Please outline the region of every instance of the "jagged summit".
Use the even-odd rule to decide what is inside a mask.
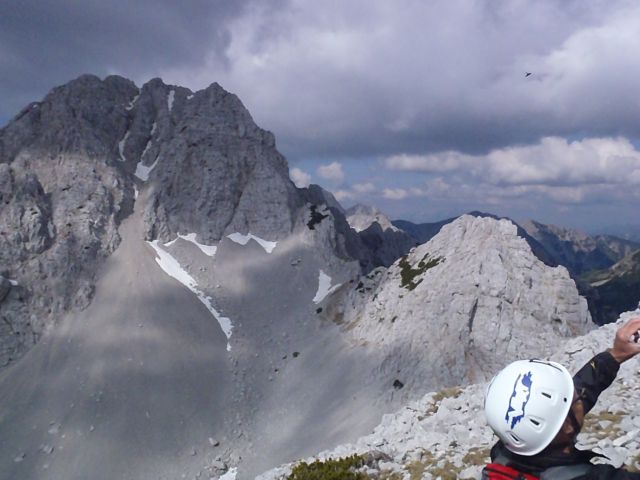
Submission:
[[[183,87],[168,85],[156,77],[139,88],[130,80],[115,75],[101,79],[93,75],[84,75],[50,91],[43,100],[30,104],[0,131],[0,200],[5,206],[0,212],[0,274],[18,281],[3,303],[6,321],[0,325],[0,366],[18,358],[43,334],[45,328],[67,311],[85,308],[92,299],[97,269],[120,243],[119,224],[132,212],[139,192],[145,190],[143,219],[145,239],[167,242],[181,234],[195,232],[202,243],[211,244],[232,233],[251,234],[273,241],[285,238],[309,220],[308,193],[295,187],[289,178],[287,160],[277,151],[273,134],[258,127],[238,98],[215,83],[197,93]],[[343,250],[348,229],[337,229],[330,249]],[[357,258],[363,246],[354,246],[351,258]]]

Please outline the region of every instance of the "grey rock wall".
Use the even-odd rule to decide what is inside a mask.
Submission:
[[[486,379],[509,359],[530,355],[548,355],[566,338],[584,333],[593,327],[585,299],[579,296],[575,284],[564,267],[548,267],[535,257],[525,240],[518,236],[516,226],[509,221],[473,217],[465,215],[445,227],[429,242],[418,247],[387,269],[375,269],[340,300],[328,308],[329,314],[338,317],[355,344],[366,345],[381,359],[378,375],[387,376],[390,384],[397,379],[404,385],[397,393],[397,397],[408,396],[413,392],[440,386],[463,384]]]

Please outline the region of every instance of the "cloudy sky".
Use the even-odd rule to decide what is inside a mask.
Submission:
[[[141,84],[158,75],[167,82],[198,89],[215,81],[240,97],[260,126],[275,133],[279,149],[287,156],[296,184],[319,183],[331,191],[347,206],[356,203],[374,204],[393,217],[428,222],[476,209],[520,219],[528,218],[595,231],[608,225],[640,224],[640,46],[640,7],[636,1],[598,0],[324,0],[156,0],[120,1],[0,0],[0,123],[5,124],[22,106],[81,73],[122,74]]]

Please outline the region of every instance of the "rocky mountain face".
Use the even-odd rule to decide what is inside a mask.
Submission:
[[[458,386],[429,393],[391,414],[384,416],[380,424],[369,434],[352,443],[336,446],[304,460],[309,463],[357,455],[361,458],[359,472],[366,478],[374,479],[391,478],[407,478],[434,479],[442,478],[478,479],[482,469],[489,461],[489,450],[497,440],[484,420],[483,403],[486,382],[463,387]],[[634,358],[622,365],[616,380],[600,397],[594,409],[587,415],[583,429],[578,438],[578,449],[591,449],[608,457],[597,461],[636,471],[640,466],[638,459],[640,417],[632,406],[640,400],[640,383],[637,376],[638,360]],[[594,355],[610,347],[618,327],[631,317],[640,315],[640,309],[622,315],[619,321],[594,330],[583,336],[566,340],[549,358],[566,366],[573,375]],[[261,480],[284,480],[296,464],[287,464],[264,473],[257,478]]]
[[[345,213],[348,223],[357,233],[363,244],[366,251],[370,253],[372,266],[377,267],[381,266],[388,267],[399,258],[408,253],[411,248],[417,245],[416,240],[411,236],[394,225],[384,213],[374,207],[367,206],[358,204],[348,209]]]
[[[410,392],[441,386],[463,384],[486,379],[509,359],[527,354],[548,355],[567,338],[587,332],[592,326],[586,302],[579,294],[565,267],[551,268],[539,261],[511,222],[465,215],[443,228],[431,241],[417,247],[386,270],[381,268],[374,270],[341,296],[336,293],[333,304],[328,305],[326,316],[341,325],[354,343],[371,349],[381,374],[396,386],[396,397],[401,398]]]
[[[85,75],[51,91],[42,101],[28,105],[0,133],[0,275],[9,280],[4,282],[0,332],[0,367],[24,354],[53,322],[69,311],[86,308],[92,298],[97,269],[119,244],[118,225],[132,210],[139,189],[148,189],[144,218],[146,238],[167,242],[181,233],[196,232],[202,243],[218,242],[223,235],[236,232],[251,233],[273,241],[289,235],[297,224],[304,225],[312,217],[313,207],[306,199],[314,196],[297,189],[289,179],[287,162],[276,149],[273,134],[257,127],[239,99],[216,84],[197,92],[166,84],[155,78],[140,88],[123,77],[111,76],[102,80],[95,76]],[[354,237],[343,224],[328,242],[345,259],[362,257],[360,244],[352,245],[343,235]]]
[[[637,243],[608,235],[601,235],[591,236],[576,230],[544,224],[530,220],[522,224],[528,234],[537,240],[558,264],[565,266],[573,275],[578,276],[589,271],[608,268],[628,254],[640,247]]]
[[[118,224],[131,208],[133,197],[133,184],[122,169],[115,168],[114,157],[120,134],[126,127],[125,107],[138,91],[130,81],[109,76],[104,82],[94,77],[82,77],[67,85],[54,89],[43,101],[30,104],[0,131],[0,274],[13,282],[1,305],[0,340],[0,365],[5,365],[19,357],[38,340],[49,325],[67,311],[86,307],[92,296],[96,266],[119,245]]]

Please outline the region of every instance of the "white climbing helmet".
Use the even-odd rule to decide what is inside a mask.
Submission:
[[[484,409],[488,424],[509,450],[519,455],[530,456],[537,454],[549,445],[561,428],[572,404],[574,389],[573,380],[566,368],[555,362],[536,360],[522,360],[511,363],[496,375],[487,388]]]

